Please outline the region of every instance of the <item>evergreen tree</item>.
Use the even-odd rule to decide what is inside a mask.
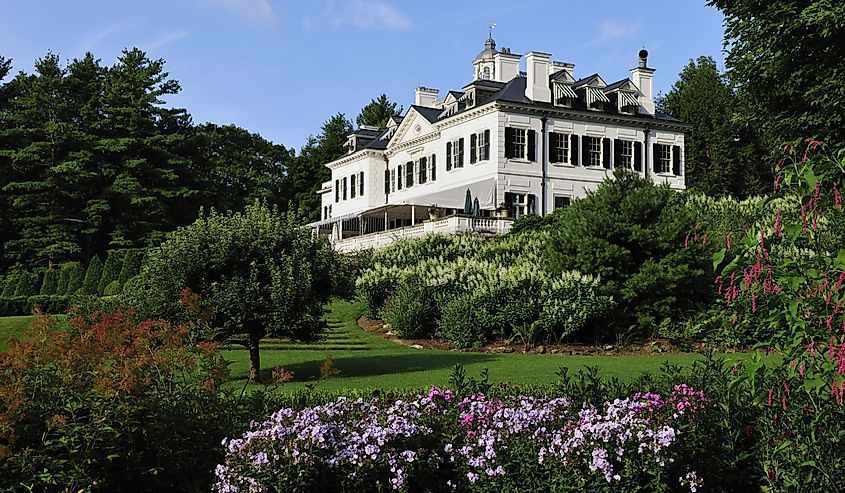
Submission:
[[[86,273],[85,270],[80,262],[69,262],[62,265],[60,275],[66,277],[65,290],[57,293],[58,294],[74,295],[82,288],[84,279]]]
[[[293,211],[305,222],[316,220],[320,218],[320,199],[316,194],[322,183],[331,179],[331,171],[324,165],[347,153],[347,137],[353,130],[351,122],[340,112],[323,124],[321,133],[316,137],[309,137],[307,144],[293,162],[290,174],[291,184],[291,193],[294,205]]]
[[[679,75],[679,79],[667,94],[660,96],[656,102],[659,109],[693,126],[686,135],[685,160],[686,186],[711,195],[730,195],[741,198],[767,192],[771,184],[771,169],[761,157],[763,153],[757,137],[753,130],[743,128],[732,119],[739,110],[737,99],[719,71],[713,58],[703,56],[694,61],[691,60]]]
[[[747,125],[759,128],[771,146],[776,149],[784,142],[804,137],[815,137],[838,149],[845,143],[845,45],[841,40],[845,37],[845,2],[825,0],[708,0],[708,5],[717,7],[724,15],[727,72],[746,108],[739,116]]]
[[[20,271],[18,278],[18,282],[14,292],[14,297],[26,297],[38,294],[40,287],[40,280],[37,273],[29,271]]]
[[[57,269],[50,268],[44,271],[42,282],[40,287],[39,294],[44,295],[53,295],[57,294],[58,284],[58,273]]]
[[[97,293],[104,293],[106,287],[112,282],[118,280],[126,250],[109,250],[100,277],[97,287]]]
[[[391,117],[401,115],[404,109],[401,105],[397,108],[397,102],[391,102],[385,94],[381,94],[378,98],[371,100],[371,102],[364,106],[356,119],[356,123],[360,126],[365,125],[374,126],[382,130],[386,129]]]
[[[138,274],[145,252],[143,249],[130,249],[126,251],[118,278],[118,281],[123,285],[132,277]]]
[[[100,256],[94,256],[89,263],[82,285],[82,294],[95,295],[99,293],[98,288],[99,280],[102,273],[103,264],[99,257]]]

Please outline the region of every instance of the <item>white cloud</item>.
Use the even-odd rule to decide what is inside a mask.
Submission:
[[[92,50],[99,43],[113,34],[125,30],[125,27],[120,27],[114,26],[105,29],[92,35],[87,37],[80,42],[78,46],[78,52],[87,52]]]
[[[230,11],[236,14],[246,18],[257,24],[272,25],[276,23],[277,18],[272,5],[269,0],[203,0],[210,4],[221,5]]]
[[[189,32],[180,30],[162,34],[164,35],[141,45],[148,50],[154,50],[162,48],[189,35]]]
[[[592,46],[604,44],[627,38],[640,31],[642,25],[642,21],[632,22],[625,22],[609,19],[602,22],[599,27],[597,35],[591,40],[584,45],[587,46]]]
[[[330,24],[335,27],[347,25],[362,29],[377,29],[400,30],[408,28],[411,24],[410,20],[401,12],[383,0],[348,0],[339,5],[334,1],[329,3],[327,15]]]

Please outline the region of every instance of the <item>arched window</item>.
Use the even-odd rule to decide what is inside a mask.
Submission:
[[[484,67],[483,70],[482,75],[482,79],[486,80],[490,80],[490,68],[488,67]]]

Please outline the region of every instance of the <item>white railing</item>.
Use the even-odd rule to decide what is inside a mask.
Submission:
[[[400,239],[416,238],[431,233],[453,234],[464,233],[472,233],[494,235],[504,235],[510,230],[514,220],[507,218],[481,218],[458,216],[451,216],[446,218],[428,221],[420,224],[384,231],[365,234],[333,241],[333,246],[337,251],[345,253],[368,249],[374,249],[386,246]]]

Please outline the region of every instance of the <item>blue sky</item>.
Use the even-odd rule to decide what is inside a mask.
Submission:
[[[341,111],[353,120],[362,106],[383,92],[406,108],[413,102],[413,88],[422,85],[442,90],[459,89],[471,79],[473,58],[483,47],[489,23],[497,23],[493,35],[499,46],[522,54],[532,50],[550,52],[554,59],[576,63],[576,78],[599,72],[608,83],[628,76],[628,69],[636,64],[636,52],[644,46],[650,51],[649,65],[655,68],[655,92],[667,92],[689,59],[709,54],[723,67],[721,13],[697,0],[610,1],[528,0],[446,1],[352,0],[3,0],[0,4],[0,55],[14,59],[15,70],[31,71],[34,60],[50,50],[69,60],[90,51],[110,66],[124,47],[139,46],[153,58],[165,58],[170,75],[181,82],[183,91],[168,102],[188,109],[196,122],[233,123],[298,150],[329,116]]]

